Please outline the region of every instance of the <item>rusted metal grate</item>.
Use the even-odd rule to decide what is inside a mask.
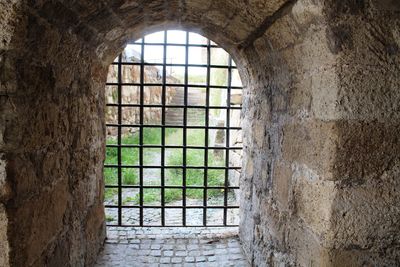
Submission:
[[[168,42],[168,31],[164,31],[164,42],[147,42],[145,37],[131,44],[141,49],[135,60],[127,60],[121,54],[113,64],[117,74],[116,80],[108,81],[106,85],[116,88],[117,94],[116,101],[112,103],[107,103],[107,107],[116,109],[117,118],[115,122],[106,124],[107,128],[116,129],[116,139],[114,143],[107,144],[106,149],[116,149],[117,158],[115,163],[106,162],[105,169],[110,169],[116,172],[116,183],[109,183],[105,185],[106,190],[116,190],[116,203],[107,203],[104,208],[116,211],[117,216],[116,220],[107,224],[114,226],[144,226],[148,227],[179,226],[191,227],[196,226],[238,226],[230,223],[227,219],[228,210],[236,209],[240,206],[228,202],[228,192],[239,189],[238,185],[233,186],[229,184],[229,172],[233,170],[240,170],[240,166],[230,166],[230,151],[242,150],[242,146],[231,146],[231,131],[238,131],[242,128],[231,126],[231,111],[240,110],[242,105],[232,105],[232,90],[241,90],[242,86],[232,86],[232,79],[233,71],[238,71],[230,56],[225,64],[211,64],[211,50],[220,47],[208,40],[204,43],[196,44],[189,41],[190,37],[187,31],[184,43]],[[145,60],[145,50],[150,46],[162,48],[162,62],[154,63]],[[145,92],[150,86],[161,88],[161,103],[148,103],[144,98]],[[161,130],[161,139],[159,144],[145,144],[144,139],[144,131],[151,128]],[[166,149],[178,149],[182,151],[182,165],[167,165]],[[132,86],[138,89],[138,103],[126,103],[122,101],[123,89],[128,86]],[[167,51],[169,47],[181,47],[185,54],[181,63],[168,62]],[[183,89],[183,103],[179,104],[167,102],[167,88]],[[170,129],[182,129],[182,143],[175,145],[166,143],[166,132]],[[191,47],[203,48],[206,63],[193,64],[189,62]],[[131,82],[124,81],[122,75],[124,66],[135,66],[140,74],[137,81]],[[205,84],[192,83],[189,74],[189,68],[203,68],[205,72]],[[188,138],[188,132],[193,129],[204,130],[204,145],[193,145]],[[205,100],[203,104],[191,104],[189,100],[190,89],[203,88]],[[226,80],[224,85],[215,85],[210,82],[212,71],[218,69],[226,70]],[[145,164],[144,158],[146,149],[158,149],[160,153],[159,164]],[[158,108],[161,113],[160,123],[151,123],[145,122],[145,113],[148,108]],[[168,170],[179,170],[182,175],[182,183],[178,185],[171,185],[165,182]],[[138,149],[138,164],[123,164],[123,154],[128,149]],[[145,212],[150,209],[160,210],[160,224],[147,224],[144,218]],[[138,143],[132,144],[126,144],[123,140],[123,129],[137,129]],[[174,83],[169,80],[167,70],[178,66],[184,70],[182,81]],[[203,185],[188,183],[188,174],[191,170],[200,170],[204,172]],[[171,205],[166,198],[166,191],[171,189],[178,190],[182,197],[181,205]],[[123,116],[125,108],[136,108],[139,112],[138,122],[128,123],[123,120]],[[138,184],[124,184],[123,179],[123,170],[132,169],[138,173]],[[152,82],[146,81],[145,72],[148,66],[157,67],[160,71],[160,78],[158,82]],[[194,225],[187,223],[188,209],[202,210],[202,221]],[[196,151],[205,157],[201,165],[195,166],[188,164],[188,150]],[[224,174],[223,184],[217,185],[209,184],[209,170],[219,170]],[[201,204],[191,205],[187,203],[188,190],[201,190],[202,194]],[[146,184],[146,171],[150,169],[160,171],[160,183],[155,185]],[[224,131],[224,144],[210,145],[210,131]],[[212,105],[210,98],[212,90],[223,90],[224,105]],[[210,122],[211,113],[218,109],[225,114],[225,120],[223,125],[215,125]],[[127,189],[138,190],[136,202],[130,203],[124,203],[122,191]],[[159,190],[161,200],[157,203],[146,203],[146,193],[148,189]],[[182,115],[181,123],[170,123],[167,119],[167,112],[172,109],[180,110]],[[221,221],[217,223],[210,223],[207,219],[207,214],[210,209],[222,211]],[[180,223],[168,224],[167,210],[180,210]],[[216,190],[223,195],[223,202],[218,204],[208,202],[210,190]],[[138,219],[132,224],[123,219],[124,212],[133,209],[138,210]],[[197,112],[204,117],[204,122],[199,125],[188,124],[188,116]],[[217,165],[210,162],[210,152],[218,152],[223,158],[223,164]]]

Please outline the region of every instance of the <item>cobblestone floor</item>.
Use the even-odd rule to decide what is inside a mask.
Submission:
[[[212,206],[224,206],[224,197],[222,196],[209,198],[207,202],[209,206],[207,209],[207,215],[206,217],[208,225],[221,225],[223,222],[224,209],[220,208],[213,208]],[[161,226],[161,209],[157,208],[144,208],[144,225]],[[139,225],[139,208],[124,208],[122,211],[122,224],[129,225]],[[197,226],[203,224],[203,209],[199,208],[200,209],[186,209],[186,221],[187,225]],[[182,225],[182,209],[175,209],[167,208],[165,211],[165,219],[167,225]],[[239,208],[229,208],[227,211],[227,221],[228,225],[238,225],[239,221]],[[124,199],[134,199],[134,196],[138,194],[139,190],[137,189],[125,189],[123,197],[123,204],[128,206],[138,204],[131,201],[127,201]],[[118,210],[114,208],[106,208],[107,222],[108,224],[112,225],[117,223],[118,214]],[[203,205],[203,199],[186,199],[186,206],[199,206]],[[228,205],[234,206],[238,205],[237,201],[233,192],[229,192],[228,197]],[[118,197],[117,195],[112,199],[104,203],[107,205],[117,205],[118,201]],[[183,206],[182,200],[178,200],[170,203],[167,203],[166,206]],[[147,205],[160,206],[161,202],[147,203]]]
[[[118,266],[124,267],[169,266],[216,266],[220,267],[225,266],[232,266],[245,267],[249,266],[242,253],[238,236],[238,232],[237,228],[207,228],[203,227],[185,228],[122,228],[108,227],[107,240],[104,249],[99,256],[95,267]]]

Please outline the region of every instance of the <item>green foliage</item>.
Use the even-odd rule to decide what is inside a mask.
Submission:
[[[186,158],[186,166],[204,166],[204,150],[192,149],[187,149]],[[200,169],[186,169],[186,185],[199,186],[204,185],[204,170]],[[207,173],[207,181],[209,186],[224,186],[224,170],[209,169]],[[166,183],[175,185],[182,184],[182,169],[168,169],[169,174]],[[182,154],[178,149],[168,156],[167,160],[167,164],[171,166],[182,165]],[[214,166],[224,166],[224,160],[211,153],[208,156],[208,161],[213,163]],[[201,142],[204,138],[204,133],[200,132],[194,132],[193,135],[188,135],[188,140],[192,140],[192,142]],[[203,194],[203,190],[187,190],[187,196],[190,198],[202,198]],[[174,195],[168,196],[171,202],[182,198],[182,194],[175,193]],[[224,193],[216,190],[208,192],[208,196],[218,196]]]
[[[122,183],[125,185],[137,185],[138,183],[138,171],[137,169],[129,168],[127,169],[122,169]]]
[[[139,148],[121,148],[121,161],[122,165],[138,165],[139,161]],[[160,144],[161,136],[161,130],[157,128],[149,128],[144,131],[143,139],[145,144]],[[126,185],[133,185],[138,184],[138,173],[137,169],[131,168],[122,168],[122,183]],[[118,149],[113,147],[106,147],[106,155],[105,164],[118,165]],[[105,168],[104,170],[105,184],[117,184],[117,168]],[[139,133],[130,133],[124,136],[123,136],[121,141],[123,145],[124,144],[132,145],[139,144]],[[117,144],[117,140],[114,138],[107,138],[107,144]],[[145,157],[145,163],[151,160],[151,157]]]
[[[180,189],[166,189],[165,192],[165,202],[167,203],[172,202],[177,200],[182,199],[182,190]]]
[[[118,93],[117,88],[113,87],[112,87],[112,95],[113,103],[116,103],[118,99]]]
[[[114,217],[109,215],[106,215],[106,219],[105,217],[106,221],[106,222],[110,222],[114,221]]]
[[[186,149],[186,166],[204,166],[204,150],[200,149]],[[204,169],[186,169],[186,184],[192,186],[204,186]],[[121,148],[121,160],[122,164],[131,165],[137,165],[139,158],[139,150],[136,148]],[[225,170],[219,170],[209,169],[207,172],[207,182],[209,186],[223,186],[224,182]],[[149,128],[144,131],[143,138],[145,144],[161,144],[161,130],[157,128]],[[205,134],[205,130],[192,130],[188,129],[187,134],[188,145],[204,145]],[[130,185],[134,185],[138,184],[138,170],[134,168],[122,168],[122,174],[123,184]],[[167,169],[166,178],[165,183],[169,185],[182,185],[182,169]],[[172,128],[166,128],[166,144],[173,144],[182,145],[182,131]],[[181,166],[183,163],[183,149],[175,149],[167,155],[167,165]],[[143,202],[146,204],[160,201],[161,189],[146,189],[143,195]],[[166,203],[182,199],[182,189],[165,189],[165,201]],[[117,184],[117,168],[104,168],[105,184]],[[117,148],[106,148],[106,164],[118,164],[118,152]],[[125,135],[122,139],[122,144],[139,144],[139,133]],[[188,198],[199,199],[203,197],[204,189],[187,189],[186,194]],[[224,160],[213,153],[209,153],[208,158],[208,162],[215,166],[224,166]],[[105,193],[105,200],[111,200],[117,193],[118,189],[107,189]],[[124,205],[128,202],[139,203],[139,194],[133,197],[128,197],[123,200]],[[208,190],[207,195],[213,197],[222,195],[224,191],[218,190]],[[151,163],[153,156],[149,154],[144,157],[145,163]],[[116,144],[117,140],[109,138],[107,144]]]
[[[114,188],[106,188],[104,195],[105,200],[107,201],[111,201],[116,194],[118,193],[118,189]]]
[[[130,202],[135,202],[136,200],[136,198],[134,197],[125,197],[127,198],[123,199],[122,204],[125,205]]]

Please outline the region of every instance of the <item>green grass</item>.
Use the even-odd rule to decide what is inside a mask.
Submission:
[[[111,201],[118,192],[118,189],[114,188],[106,188],[104,195],[106,201]]]
[[[121,161],[122,165],[139,165],[139,148],[121,148]],[[143,144],[152,144],[156,145],[161,143],[161,130],[158,128],[148,128],[144,130],[143,139]],[[133,168],[122,168],[122,183],[126,185],[134,185],[138,184],[138,170]],[[106,155],[105,164],[118,165],[118,148],[108,147],[106,149]],[[116,168],[105,168],[104,171],[105,183],[108,184],[114,184],[114,185],[118,183],[118,177]],[[121,143],[129,145],[135,145],[139,144],[139,133],[129,133],[122,137]],[[107,144],[117,144],[117,140],[114,138],[107,138]],[[152,158],[146,155],[144,157],[144,164],[148,163]]]
[[[143,143],[146,144],[160,144],[161,136],[161,128],[144,128],[143,137]],[[133,133],[125,134],[122,139],[122,144],[131,144],[135,145],[139,144],[139,132],[135,132]],[[115,138],[107,138],[107,144],[117,144],[117,139]]]
[[[135,200],[135,198],[133,197],[127,197],[122,201],[123,205],[125,205],[129,202],[134,202]]]
[[[186,166],[204,166],[204,150],[198,149],[186,149]],[[186,185],[199,186],[204,186],[204,169],[186,169]],[[138,165],[139,157],[139,150],[136,148],[121,148],[121,162],[125,165]],[[207,182],[208,186],[223,186],[225,170],[207,170]],[[188,129],[187,134],[188,145],[204,146],[205,141],[205,131]],[[161,144],[161,130],[157,128],[149,128],[144,130],[143,141],[146,144]],[[134,168],[122,168],[122,183],[126,185],[138,185],[138,170]],[[182,180],[183,174],[182,169],[166,169],[166,185],[182,185]],[[183,149],[171,149],[166,158],[166,164],[170,166],[179,166],[183,165]],[[166,144],[182,145],[182,130],[178,129],[166,128]],[[143,196],[143,203],[149,203],[160,202],[161,189],[145,189]],[[105,168],[104,175],[106,184],[118,184],[118,179],[117,168]],[[166,203],[182,199],[182,189],[165,189],[165,201]],[[117,148],[106,148],[106,164],[117,164],[118,152]],[[139,133],[134,133],[123,136],[122,141],[123,144],[139,144]],[[208,161],[211,166],[224,166],[224,159],[210,152],[208,156]],[[186,197],[194,199],[201,199],[204,193],[204,189],[186,189]],[[105,200],[112,200],[119,190],[115,189],[107,189],[105,192]],[[139,203],[139,194],[134,197],[128,197],[122,201],[125,205],[128,202]],[[218,190],[208,190],[207,195],[211,197],[222,195],[224,191]],[[144,156],[144,164],[149,164],[154,157],[153,153]],[[113,139],[108,139],[106,144],[117,144],[117,141]]]
[[[204,170],[200,169],[186,169],[186,185],[193,186],[200,186],[204,185]],[[204,153],[202,150],[188,149],[186,157],[188,166],[204,166]],[[207,172],[207,182],[208,186],[224,186],[224,170],[219,170],[209,169]],[[176,185],[182,185],[182,178],[183,174],[181,169],[168,169],[169,174],[166,183]],[[181,165],[182,161],[182,155],[178,153],[174,153],[169,156],[167,161],[168,165]],[[197,199],[203,197],[203,190],[195,189],[187,189],[187,197]],[[224,160],[210,153],[208,157],[209,162],[213,162],[213,166],[224,166]],[[207,195],[213,197],[223,194],[223,192],[219,190],[209,190]],[[182,196],[177,194],[169,196],[170,201],[179,200]]]
[[[106,215],[106,222],[110,222],[114,221],[114,217],[110,216],[111,215]]]

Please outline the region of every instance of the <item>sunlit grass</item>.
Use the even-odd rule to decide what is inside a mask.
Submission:
[[[139,148],[121,148],[121,165],[139,165]],[[122,184],[129,185],[133,185],[138,184],[138,169],[132,168],[122,168],[121,172],[122,174]],[[148,144],[160,144],[161,133],[160,129],[156,128],[149,128],[144,131],[143,139],[143,143]],[[118,184],[118,179],[117,168],[104,168],[104,178],[106,184]],[[105,164],[118,165],[118,149],[115,147],[106,147],[106,155]],[[122,138],[121,143],[127,145],[135,145],[139,144],[139,132],[126,134]],[[117,144],[117,140],[114,138],[107,138],[107,144]],[[145,154],[144,159],[144,164],[149,163],[152,159],[149,155],[147,158]]]
[[[186,149],[186,166],[204,166],[204,149]],[[186,169],[186,185],[193,186],[204,186],[204,169]],[[208,169],[207,174],[207,186],[224,186],[225,170]],[[128,165],[138,165],[139,155],[139,150],[131,148],[129,149],[121,149],[121,163]],[[132,168],[122,168],[122,183],[126,185],[138,185],[138,169]],[[165,183],[171,185],[182,185],[183,169],[167,169],[167,171]],[[183,149],[175,149],[170,153],[166,155],[166,164],[170,166],[183,166]],[[188,145],[204,145],[205,139],[205,130],[199,130],[197,131],[188,131],[187,134]],[[159,144],[162,132],[155,128],[149,128],[144,133],[143,139],[149,144]],[[104,168],[105,184],[118,184],[118,172],[117,168]],[[143,203],[152,203],[160,200],[160,189],[146,189],[143,199]],[[165,189],[165,201],[166,203],[182,199],[182,189]],[[182,133],[175,129],[167,129],[166,134],[166,143],[172,142],[182,144]],[[107,148],[106,153],[106,164],[118,164],[118,150],[115,148]],[[195,189],[187,189],[186,194],[187,198],[201,199],[204,193],[203,190]],[[208,162],[212,162],[212,166],[224,166],[224,160],[213,153],[209,153],[208,158]],[[138,134],[123,136],[122,141],[123,144],[139,144]],[[118,191],[115,189],[107,189],[105,193],[105,199],[108,201],[112,200]],[[222,195],[224,191],[218,190],[209,190],[208,196],[212,197]],[[139,195],[122,200],[124,203],[128,202],[139,203]],[[154,156],[149,154],[145,158],[148,164]],[[117,140],[108,140],[107,144],[116,144]]]

